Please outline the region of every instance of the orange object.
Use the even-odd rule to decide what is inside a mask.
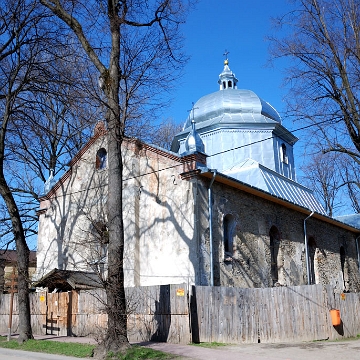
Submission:
[[[333,326],[337,326],[341,324],[340,311],[340,310],[335,309],[331,309],[330,311],[331,321],[332,319],[332,324]]]

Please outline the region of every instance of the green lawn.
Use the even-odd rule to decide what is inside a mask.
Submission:
[[[46,353],[63,355],[77,357],[81,358],[92,357],[93,351],[96,345],[62,342],[43,340],[30,340],[21,345],[15,340],[11,340],[8,342],[6,337],[0,337],[0,347],[12,349]],[[124,360],[142,360],[153,359],[168,360],[177,359],[177,356],[148,348],[137,346],[131,346],[125,355],[120,355],[115,359]],[[109,359],[114,359],[111,355],[110,353]]]
[[[8,342],[6,337],[0,337],[0,347],[5,348],[20,350],[24,350],[28,351],[39,352],[54,354],[58,354],[76,357],[82,358],[87,357],[91,357],[95,345],[73,343],[69,343],[53,341],[45,340],[30,340],[21,345],[15,340],[11,340]]]
[[[173,359],[177,359],[178,357],[174,355],[166,353],[156,350],[144,347],[138,346],[132,346],[127,352],[125,355],[120,355],[115,359],[124,360],[139,360],[156,359],[169,360]],[[108,358],[111,359],[111,357]]]
[[[201,343],[192,343],[191,345],[202,347],[209,348],[214,348],[226,346],[231,344],[229,344],[216,342],[203,342]]]

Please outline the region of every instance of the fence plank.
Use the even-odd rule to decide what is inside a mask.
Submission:
[[[319,340],[328,338],[335,339],[360,334],[360,294],[334,294],[332,288],[319,285],[257,289],[249,289],[222,287],[192,286],[191,313],[189,309],[189,292],[186,284],[179,284],[131,288],[126,289],[129,313],[128,319],[129,337],[130,341],[142,341],[155,340],[182,343],[189,343],[191,334],[193,340],[203,342],[245,343]],[[35,293],[30,295],[30,304],[32,315],[33,334],[45,334],[83,336],[96,335],[105,330],[107,323],[107,317],[105,309],[106,295],[104,289],[87,291],[51,294]],[[7,333],[10,296],[2,294],[0,298],[0,332]],[[330,307],[335,307],[340,310],[342,324],[339,328],[332,326],[329,314]],[[18,330],[17,297],[15,293],[14,301],[13,332]],[[189,326],[190,315],[191,329]]]

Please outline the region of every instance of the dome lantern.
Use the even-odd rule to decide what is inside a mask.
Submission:
[[[225,51],[224,56],[225,54],[226,58],[224,62],[224,68],[222,72],[219,76],[218,84],[220,85],[220,90],[233,89],[237,89],[237,84],[238,80],[235,75],[230,69],[228,63],[229,65],[229,62],[227,56],[229,52]]]

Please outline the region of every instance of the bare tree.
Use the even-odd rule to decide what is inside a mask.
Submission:
[[[351,160],[351,158],[344,158],[339,168],[341,173],[341,177],[348,197],[349,197],[351,203],[352,209],[355,213],[360,213],[360,193],[359,189],[360,179],[360,167],[358,163]]]
[[[156,129],[156,131],[152,132],[148,140],[153,144],[163,148],[170,151],[171,145],[175,135],[182,131],[182,125],[176,123],[173,118],[169,118],[162,122]]]
[[[75,60],[74,56],[57,41],[52,32],[54,27],[49,27],[49,13],[35,0],[7,0],[0,4],[0,106],[0,193],[3,201],[0,205],[1,241],[6,247],[15,242],[18,260],[19,326],[20,333],[19,342],[32,338],[28,292],[30,281],[28,271],[29,251],[27,239],[36,232],[37,219],[35,212],[38,197],[43,191],[43,182],[48,176],[44,170],[52,168],[56,171],[63,168],[71,155],[77,152],[90,135],[88,129],[93,121],[96,110],[89,103],[83,90],[75,78],[82,64],[79,58]]]
[[[339,154],[331,153],[323,154],[319,153],[312,156],[310,160],[302,169],[305,175],[304,178],[306,184],[311,188],[321,201],[327,214],[332,217],[335,210],[341,206],[339,203],[338,198],[339,193],[343,187],[344,183],[339,165],[341,163]]]
[[[359,165],[360,161],[360,106],[359,99],[360,81],[360,3],[356,0],[293,0],[294,10],[277,19],[277,23],[284,31],[285,37],[271,38],[272,44],[271,54],[273,58],[286,57],[292,60],[292,65],[287,70],[286,84],[290,87],[290,93],[287,99],[287,114],[299,120],[303,120],[312,125],[308,134],[309,146],[313,144],[321,145],[323,153],[334,152],[345,154]],[[354,177],[352,191],[359,192],[359,184]]]
[[[21,110],[17,114],[17,124],[12,130],[7,142],[7,173],[9,180],[11,177],[11,190],[16,198],[20,212],[24,228],[28,236],[37,233],[37,218],[35,211],[38,205],[38,196],[43,194],[44,190],[43,185],[52,171],[54,176],[65,168],[72,156],[76,154],[89,138],[91,134],[90,128],[94,125],[97,113],[94,105],[89,106],[86,93],[72,84],[79,83],[74,75],[79,71],[74,72],[78,67],[73,56],[64,55],[63,59],[56,58],[43,65],[44,69],[40,84],[38,81],[34,90],[19,94],[18,99],[21,103]],[[57,80],[60,71],[63,78],[67,75],[67,79]],[[55,68],[49,68],[49,64]]]
[[[105,357],[108,351],[118,352],[128,348],[126,306],[124,284],[123,259],[124,249],[124,230],[122,212],[122,156],[121,147],[127,120],[140,118],[158,105],[159,95],[168,88],[174,75],[174,71],[178,69],[182,58],[179,46],[179,26],[183,21],[188,1],[174,0],[114,0],[85,3],[81,1],[39,0],[69,27],[78,39],[80,45],[99,73],[99,85],[103,91],[108,129],[108,220],[109,241],[108,246],[108,274],[105,286],[107,297],[108,329],[104,341],[97,349],[97,356]]]
[[[11,227],[16,245],[18,260],[18,290],[19,312],[19,341],[22,342],[32,337],[30,318],[30,312],[28,280],[29,250],[26,241],[19,210],[5,174],[6,170],[6,147],[7,139],[15,127],[16,113],[19,108],[19,104],[16,100],[21,92],[27,90],[31,75],[37,68],[36,59],[39,51],[34,34],[31,29],[35,30],[40,17],[36,13],[34,3],[25,1],[6,1],[1,4],[0,11],[1,24],[0,63],[0,99],[2,103],[1,112],[0,147],[0,193],[5,203],[7,212],[11,223]],[[21,51],[26,48],[26,52]]]

